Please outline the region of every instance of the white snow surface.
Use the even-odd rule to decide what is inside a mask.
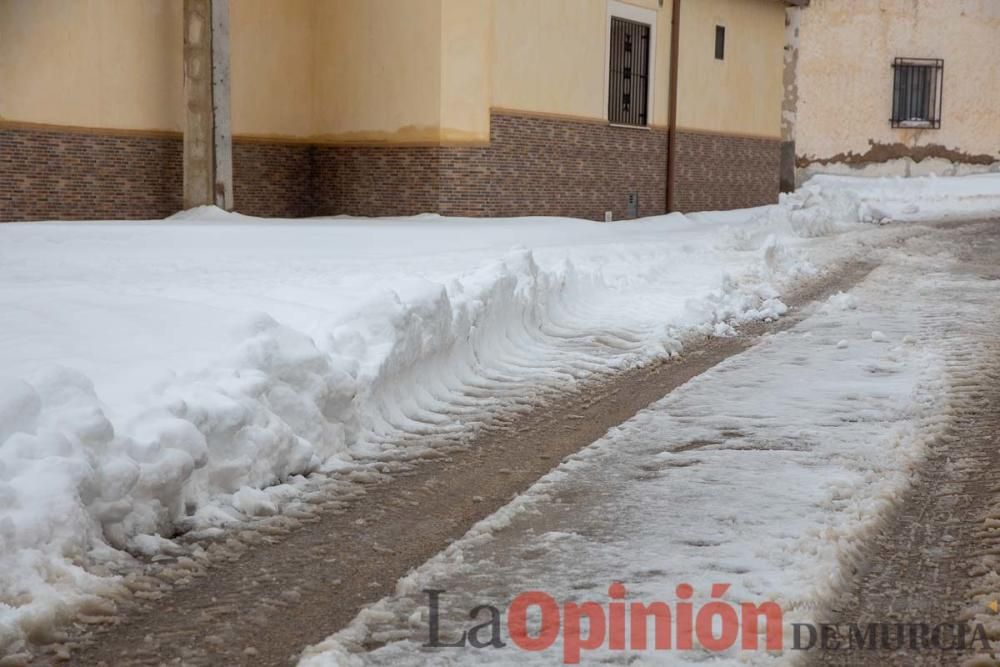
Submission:
[[[470,220],[441,218],[268,220],[201,208],[164,221],[7,224],[0,226],[0,582],[0,651],[13,650],[29,635],[44,641],[48,628],[114,592],[119,573],[133,566],[132,555],[151,556],[172,546],[168,538],[182,531],[218,531],[253,516],[275,513],[305,483],[304,475],[350,470],[381,460],[420,457],[426,446],[420,436],[462,438],[499,411],[529,402],[546,390],[678,352],[687,336],[728,334],[741,322],[782,316],[780,292],[824,265],[877,242],[875,229],[860,225],[858,186],[823,180],[769,208],[719,213],[665,216],[611,225],[556,218]]]
[[[942,289],[943,277],[926,264],[921,268],[881,268],[851,294],[837,294],[792,329],[772,336],[687,383],[565,462],[500,511],[476,525],[460,540],[398,582],[395,594],[366,609],[346,628],[304,654],[302,667],[379,665],[560,664],[564,658],[563,634],[549,649],[533,653],[515,648],[503,625],[504,648],[425,648],[429,636],[426,588],[442,590],[439,638],[451,643],[474,624],[490,618],[483,612],[472,622],[468,613],[478,605],[491,605],[505,612],[510,601],[521,592],[542,591],[562,604],[594,601],[607,610],[609,584],[624,582],[628,601],[676,603],[675,586],[693,585],[695,609],[711,600],[713,584],[730,585],[722,600],[728,604],[778,602],[784,611],[785,652],[731,650],[714,654],[695,643],[694,650],[645,650],[610,650],[608,646],[582,652],[582,664],[787,664],[793,656],[791,622],[815,622],[812,612],[843,582],[851,560],[901,494],[928,441],[940,434],[948,420],[949,394],[943,359],[952,341],[940,337],[940,322],[976,305],[955,306],[966,285]],[[871,340],[874,326],[895,342],[888,346]],[[838,340],[852,341],[848,350]]]
[[[788,198],[787,205],[794,207],[804,204],[819,211],[833,211],[836,218],[879,223],[889,222],[956,221],[1000,218],[1000,174],[990,173],[951,177],[924,176],[908,178],[900,177],[870,177],[829,175],[816,175],[804,183],[802,187]]]

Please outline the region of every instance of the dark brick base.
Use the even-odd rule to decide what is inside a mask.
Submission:
[[[314,153],[313,189],[317,213],[321,215],[347,214],[365,216],[404,215],[439,211],[441,147],[357,147],[315,146]]]
[[[777,139],[752,138],[685,131],[677,131],[676,136],[676,164],[674,204],[676,209],[682,212],[743,208],[776,203],[778,199],[781,157],[781,141]]]
[[[0,221],[59,219],[141,219],[160,218],[177,212],[182,206],[182,140],[178,137],[155,137],[10,129],[0,129]]]
[[[665,184],[667,131],[614,127],[601,123],[521,115],[494,113],[491,118],[491,143],[484,147],[352,147],[320,146],[316,148],[316,205],[320,214],[343,213],[368,216],[414,214],[428,211],[457,216],[496,216],[551,215],[603,220],[605,211],[611,210],[616,220],[627,216],[627,194],[638,193],[639,216],[663,214],[666,204]]]
[[[157,219],[171,215],[182,209],[182,139],[178,136],[157,137],[27,129],[0,129],[0,222],[20,220]],[[237,141],[234,145],[234,195],[237,210],[250,215],[280,217],[311,216],[315,210],[312,194],[314,146],[308,145]]]
[[[615,219],[627,218],[627,200],[629,193],[638,194],[638,216],[661,215],[666,209],[667,132],[663,129],[613,127],[603,123],[569,121],[493,114],[491,128],[490,162],[492,181],[492,214],[502,216],[531,214],[557,215],[604,220],[604,211],[611,210]]]
[[[237,212],[253,216],[294,218],[314,215],[315,209],[312,184],[314,149],[313,145],[248,141],[236,139],[233,146],[233,198]]]
[[[431,212],[459,216],[555,215],[603,220],[607,210],[617,219],[626,218],[628,194],[638,194],[638,216],[662,214],[666,207],[667,131],[616,127],[602,123],[496,112],[492,114],[490,145],[463,147],[354,147],[238,141],[234,145],[234,197],[237,212],[274,218],[345,213],[366,216],[403,215]],[[176,136],[157,137],[0,128],[0,221],[52,219],[157,219],[178,211],[182,204],[182,141]],[[778,192],[780,141],[686,132],[677,133],[676,207],[683,211],[736,208],[775,202]]]

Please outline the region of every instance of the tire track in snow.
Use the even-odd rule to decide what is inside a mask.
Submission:
[[[116,627],[85,634],[69,664],[122,666],[176,663],[187,665],[249,664],[286,666],[302,649],[321,640],[350,621],[360,609],[390,593],[398,578],[435,554],[551,470],[564,457],[584,447],[691,378],[753,345],[762,334],[790,328],[801,318],[801,306],[852,287],[872,270],[872,263],[849,263],[800,288],[786,299],[793,312],[773,324],[750,324],[737,337],[712,339],[688,348],[682,358],[599,378],[601,382],[575,386],[540,409],[526,400],[522,409],[492,423],[470,444],[461,431],[443,437],[454,447],[435,447],[443,457],[430,465],[417,465],[382,483],[360,488],[343,486],[322,502],[324,512],[304,519],[306,530],[279,523],[263,535],[248,530],[230,538],[217,551],[225,566],[206,569],[205,563],[178,563],[190,569],[181,579],[194,581],[175,589],[170,583],[176,569],[168,560],[158,576],[135,580],[134,587],[153,599],[115,619]],[[514,396],[523,383],[512,382],[507,390]]]
[[[1000,235],[995,223],[963,224],[943,247],[931,245],[928,238],[911,242],[926,252],[952,251],[957,259],[954,276],[941,278],[941,289],[951,296],[950,307],[925,317],[922,338],[945,338],[946,424],[941,434],[928,447],[927,456],[912,484],[879,533],[853,563],[855,570],[851,582],[828,601],[819,617],[822,622],[837,624],[894,624],[983,623],[990,641],[1000,640],[1000,617],[986,606],[1000,597],[1000,531],[996,522],[1000,482],[1000,392]],[[973,651],[943,651],[927,645],[918,633],[915,650],[907,633],[901,648],[893,629],[885,643],[879,638],[861,648],[809,652],[803,662],[809,665],[999,665],[1000,661]],[[935,235],[933,242],[939,244],[943,237]]]

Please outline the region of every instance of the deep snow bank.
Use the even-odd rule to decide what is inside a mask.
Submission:
[[[685,335],[728,334],[740,322],[779,316],[785,311],[778,292],[832,258],[852,253],[851,236],[866,235],[849,189],[823,181],[771,208],[687,216],[675,215],[610,225],[551,218],[464,220],[425,216],[391,220],[326,219],[291,221],[257,220],[209,209],[186,212],[166,222],[9,224],[0,227],[0,312],[4,313],[0,359],[0,612],[0,650],[14,650],[27,634],[44,641],[54,621],[76,611],[106,605],[98,595],[120,594],[116,575],[131,568],[132,555],[153,555],[172,546],[166,539],[182,530],[210,536],[250,516],[273,514],[314,471],[352,470],[373,460],[419,458],[427,445],[420,435],[459,439],[500,410],[529,403],[549,388],[679,351]]]
[[[1000,218],[1000,174],[980,174],[957,177],[940,177],[930,176],[910,178],[894,177],[873,178],[826,175],[818,175],[811,178],[796,192],[782,198],[785,207],[801,216],[838,220],[855,220],[861,222],[908,222],[946,220],[955,221]]]

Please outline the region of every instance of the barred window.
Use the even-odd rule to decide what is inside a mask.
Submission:
[[[649,81],[650,25],[617,17],[611,17],[608,117],[611,123],[627,125],[644,126],[648,123],[648,89]]]
[[[896,58],[892,66],[894,71],[893,104],[891,122],[892,128],[940,128],[943,94],[943,59],[933,59]]]

